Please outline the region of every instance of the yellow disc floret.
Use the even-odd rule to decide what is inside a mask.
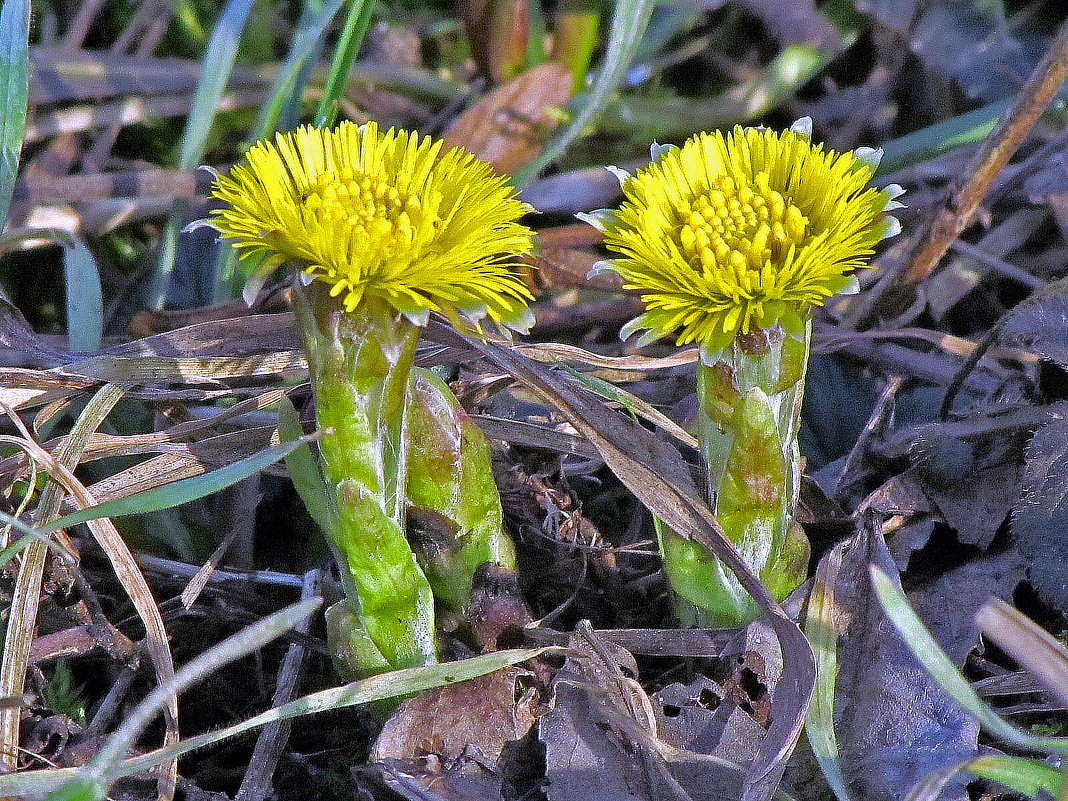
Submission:
[[[884,212],[898,206],[899,187],[867,188],[878,160],[876,151],[836,152],[812,144],[803,126],[784,132],[738,127],[728,134],[702,132],[678,148],[663,149],[654,163],[621,181],[625,198],[618,211],[592,215],[588,219],[604,230],[606,247],[621,255],[608,265],[623,278],[625,287],[639,291],[647,310],[624,331],[647,330],[644,341],[675,333],[678,344],[697,342],[712,352],[725,346],[738,334],[780,323],[793,333],[802,330],[810,308],[846,287],[857,269],[866,266],[878,240],[896,231],[896,221]]]
[[[520,324],[531,295],[514,271],[518,257],[533,250],[532,232],[518,221],[530,208],[514,197],[514,190],[487,165],[457,147],[443,152],[443,142],[402,130],[379,131],[375,124],[342,123],[335,131],[305,126],[257,144],[248,152],[247,162],[218,178],[212,195],[226,205],[213,211],[210,224],[246,256],[266,256],[259,275],[291,260],[311,278],[327,282],[349,312],[357,308],[366,294],[382,297],[403,313],[419,320],[430,310],[476,318],[484,313],[498,323]]]
[[[679,221],[678,238],[684,258],[694,270],[715,271],[719,265],[727,265],[734,269],[736,280],[743,285],[751,283],[754,275],[767,263],[781,260],[791,247],[802,243],[809,222],[797,206],[785,200],[782,194],[770,188],[768,173],[762,172],[755,176],[752,185],[738,186],[730,176],[721,176],[713,181],[709,192],[692,199],[680,198],[675,205]]]

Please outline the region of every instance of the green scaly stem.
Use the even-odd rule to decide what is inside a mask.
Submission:
[[[342,662],[351,661],[349,673],[357,674],[435,663],[434,603],[430,585],[405,538],[409,387],[419,329],[382,300],[367,295],[353,312],[347,312],[317,283],[305,287],[294,281],[294,308],[306,348],[321,435],[319,446],[327,485],[335,493],[338,512],[338,530],[326,533],[339,564],[346,590],[346,608],[333,612],[331,650]]]
[[[722,353],[698,366],[699,437],[706,470],[708,499],[726,533],[775,598],[782,599],[800,583],[806,575],[809,550],[806,537],[793,520],[800,484],[801,460],[797,442],[801,404],[810,346],[810,326],[799,340],[778,327],[737,337]],[[744,625],[760,614],[755,603],[719,559],[667,529],[660,533],[660,546],[669,580],[681,600],[677,610],[684,622],[712,627]]]

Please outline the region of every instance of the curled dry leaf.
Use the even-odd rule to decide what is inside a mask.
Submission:
[[[547,793],[550,801],[650,801],[655,798],[673,798],[665,785],[666,773],[662,758],[647,746],[654,725],[653,710],[648,698],[635,680],[637,669],[633,656],[623,648],[598,639],[586,623],[580,625],[570,639],[568,660],[553,682],[555,699],[552,710],[540,722],[539,735],[546,748]]]
[[[506,743],[521,739],[535,722],[533,698],[524,694],[516,700],[516,685],[520,680],[533,678],[531,673],[519,667],[509,667],[474,679],[428,690],[403,702],[387,722],[374,745],[371,761],[415,760],[432,753],[445,762],[454,761],[473,747],[482,758],[493,764],[499,759]]]
[[[513,785],[523,783],[524,766],[539,760],[529,751],[534,739],[527,736],[541,708],[540,694],[532,687],[520,693],[520,687],[536,684],[532,672],[513,666],[466,681],[433,688],[405,701],[388,720],[375,743],[370,759],[379,781],[403,797],[415,800],[431,798],[451,801],[515,797]]]
[[[713,801],[742,797],[745,772],[736,762],[717,756],[678,749],[659,738],[656,706],[637,681],[637,666],[631,653],[596,634],[584,620],[570,637],[569,658],[554,682],[554,709],[540,721],[539,735],[546,748],[547,796],[552,801]],[[751,756],[759,747],[763,729],[754,723]]]
[[[443,137],[449,146],[461,146],[481,159],[490,163],[500,174],[512,174],[531,161],[543,150],[548,138],[559,122],[559,113],[569,100],[571,92],[571,77],[566,68],[556,62],[549,62],[528,70],[484,97],[454,121]]]
[[[722,658],[710,660],[709,676],[701,675],[687,685],[670,684],[655,695],[661,737],[672,745],[702,754],[709,754],[735,763],[746,764],[756,756],[770,720],[775,688],[782,673],[781,653],[773,631],[764,623],[757,621],[738,633],[724,649]]]

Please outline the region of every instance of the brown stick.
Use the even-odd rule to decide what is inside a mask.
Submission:
[[[1062,25],[1045,56],[1022,87],[1013,105],[990,134],[960,179],[949,186],[947,203],[918,234],[909,267],[891,280],[870,308],[877,309],[904,290],[917,284],[931,274],[948,250],[973,219],[981,201],[996,178],[1031,130],[1056,93],[1068,78],[1068,21]]]

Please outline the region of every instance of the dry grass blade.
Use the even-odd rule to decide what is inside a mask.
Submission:
[[[576,346],[557,343],[534,343],[518,345],[516,349],[525,355],[538,361],[552,363],[558,361],[576,362],[584,365],[609,369],[649,371],[696,364],[699,358],[698,348],[685,348],[670,356],[657,358],[635,355],[616,357],[597,354]]]
[[[78,175],[21,177],[15,181],[13,200],[30,205],[48,205],[116,198],[148,199],[153,198],[189,198],[206,194],[210,186],[210,175],[192,170],[145,169],[107,173],[87,173]]]
[[[604,399],[619,405],[633,416],[642,418],[654,424],[679,441],[695,449],[699,447],[699,440],[650,403],[608,381],[593,375],[564,369],[571,371],[577,382]]]
[[[180,93],[151,97],[130,97],[94,105],[81,105],[40,112],[35,120],[26,128],[26,143],[64,134],[82,132],[114,125],[131,125],[154,119],[184,116],[188,111],[192,97],[191,93]],[[229,92],[222,97],[219,104],[219,111],[230,111],[240,108],[260,107],[269,95],[265,90],[248,90],[237,92]]]
[[[12,697],[22,693],[27,668],[30,648],[35,630],[47,553],[46,544],[36,539],[26,549],[13,595],[0,670],[0,697]],[[31,436],[15,415],[5,408],[8,415],[22,431],[26,440],[19,443],[37,467],[45,468],[56,480],[45,487],[36,511],[37,522],[48,522],[59,515],[64,490],[54,472],[46,467],[47,460],[72,467],[76,465],[89,438],[122,396],[121,390],[109,386],[91,400],[77,420],[70,436],[56,454],[54,461],[49,454],[44,461],[37,458]],[[21,714],[18,709],[0,708],[0,758],[10,770],[17,766]]]
[[[30,53],[32,68],[30,74],[29,101],[31,106],[61,102],[98,100],[128,95],[147,96],[194,91],[204,70],[201,63],[185,59],[149,57],[94,50],[72,50],[57,48],[33,47]],[[233,71],[228,85],[232,89],[269,89],[271,69],[259,70],[240,68]]]
[[[1034,675],[1048,691],[1063,704],[1068,704],[1068,650],[1057,640],[1020,612],[1000,599],[993,598],[976,612],[976,622],[983,632],[1008,654],[1022,667]]]
[[[88,764],[80,768],[33,771],[8,776],[3,792],[36,795],[52,791],[51,798],[69,801],[93,801],[104,798],[108,785],[125,775],[122,759],[144,729],[182,690],[221,667],[262,647],[299,623],[321,605],[321,598],[315,597],[291,605],[252,624],[189,661],[165,683],[161,684],[146,696],[124,720],[115,733],[107,738]],[[146,768],[176,760],[177,755],[168,752],[149,761]],[[170,750],[189,745],[187,741],[173,746]]]
[[[122,436],[94,433],[84,447],[80,464],[106,458],[135,456],[153,453],[167,454],[201,463],[203,472],[241,458],[266,445],[271,438],[274,427],[245,428],[238,431],[203,437],[190,442],[185,441],[200,432],[205,431],[243,414],[262,410],[277,403],[284,394],[284,390],[272,390],[233,405],[210,417],[204,417],[180,423],[162,431]],[[0,485],[7,485],[26,476],[30,461],[24,452],[20,452],[0,460]],[[112,496],[97,489],[136,468],[114,474],[91,488],[95,497],[107,500]],[[43,447],[54,454],[67,441],[67,437],[60,437],[44,443]],[[226,451],[231,449],[235,451],[231,458]]]
[[[476,414],[471,417],[488,437],[526,446],[581,456],[590,459],[598,459],[600,454],[582,438],[547,426],[527,422]]]
[[[127,593],[146,629],[146,644],[160,686],[169,681],[174,675],[173,661],[161,612],[141,571],[128,547],[110,520],[100,519],[86,523],[110,561],[120,582]],[[68,466],[55,458],[30,438],[29,432],[24,430],[25,441],[20,443],[34,461],[82,508],[96,505],[96,500],[79,481]],[[123,394],[120,388],[108,385],[98,392],[82,414],[74,429],[81,435],[70,439],[61,458],[76,464],[81,447]],[[0,709],[0,733],[5,753],[17,753],[18,735],[18,716]],[[36,600],[40,592],[40,573],[37,573],[35,592],[27,593],[17,609],[13,602],[13,621],[16,610],[28,619],[29,637],[23,632],[14,636],[26,636],[26,648],[32,639],[32,628],[36,615]],[[14,685],[16,664],[8,667],[9,658],[13,661],[21,646],[11,639],[16,626],[9,625],[0,687],[6,688]],[[165,707],[165,746],[178,743],[177,698],[172,695]],[[159,788],[161,798],[173,798],[178,764],[173,760],[160,771]],[[62,496],[61,491],[54,491],[54,500],[42,498],[42,523],[55,518]],[[5,691],[8,696],[21,691],[21,675],[15,692]],[[23,573],[29,567],[28,555],[23,567]],[[43,572],[44,554],[38,560]],[[16,415],[10,413],[10,417],[18,424]],[[32,565],[36,573],[38,569],[36,560]]]
[[[267,724],[312,714],[414,694],[424,690],[470,679],[535,658],[554,649],[534,648],[497,651],[453,662],[401,669],[310,694],[222,729],[186,738],[176,745],[144,754],[113,765],[107,778],[114,780],[153,768],[163,761],[215,744]],[[180,672],[185,685],[222,664],[221,656],[247,647],[248,642],[310,602],[301,602],[256,623],[187,663]],[[82,778],[85,768],[59,768],[34,772],[24,772],[0,776],[0,792],[10,796],[53,791],[68,781]],[[70,796],[84,801],[86,796]],[[141,703],[149,703],[151,696]]]
[[[290,727],[286,722],[279,721],[265,726],[259,735],[245,775],[234,801],[263,801],[272,791],[271,781],[278,762],[282,756],[289,737]],[[270,706],[276,708],[292,701],[303,669],[307,650],[298,643],[292,643],[289,647],[278,674],[275,691]],[[304,575],[301,598],[305,601],[321,593],[321,576],[319,570],[314,570]],[[310,628],[310,618],[306,618],[294,628],[298,633],[307,634]]]
[[[33,370],[12,368],[0,370],[0,402],[12,409],[24,409],[64,400],[92,389],[96,382],[80,378],[61,377],[54,374]]]
[[[165,360],[179,358],[242,358],[299,350],[301,345],[292,314],[257,314],[195,323],[168,331],[148,336],[108,349],[94,356],[78,355],[51,346],[34,333],[17,309],[0,299],[0,343],[22,358],[21,366],[54,369],[71,374],[79,374],[79,364],[93,364],[93,358],[132,359],[136,357],[158,357]]]
[[[177,481],[203,475],[211,471],[252,456],[269,446],[276,429],[272,428],[263,428],[220,435],[183,446],[179,452],[164,453],[102,479],[90,488],[91,494],[100,502],[110,501]]]
[[[302,345],[292,313],[247,315],[199,322],[139,339],[111,349],[107,353],[116,356],[126,356],[222,355],[236,357],[276,351],[301,349]]]
[[[842,566],[843,556],[850,543],[846,541],[838,545],[821,559],[809,599],[805,624],[805,631],[815,654],[817,669],[816,683],[806,731],[813,753],[819,762],[824,775],[839,801],[850,801],[851,797],[839,761],[839,752],[834,725],[835,690],[838,673],[837,642],[845,627],[835,597],[835,585]]]
[[[723,560],[765,612],[781,644],[785,663],[794,669],[784,676],[777,690],[775,715],[756,759],[749,768],[743,788],[742,801],[768,800],[778,785],[787,760],[800,735],[815,679],[815,667],[812,652],[799,628],[780,608],[737,552],[692,483],[687,466],[673,447],[656,439],[648,430],[599,404],[545,367],[494,343],[469,341],[470,345],[550,403],[591,442],[618,477],[656,516],[677,532],[696,541]],[[435,336],[448,340],[449,332],[437,330]]]
[[[93,357],[59,368],[60,375],[128,385],[147,384],[176,380],[190,383],[215,382],[237,377],[265,376],[284,377],[302,373],[307,367],[300,351],[281,351],[245,357],[209,357],[197,358],[150,356],[126,358],[107,355]]]

